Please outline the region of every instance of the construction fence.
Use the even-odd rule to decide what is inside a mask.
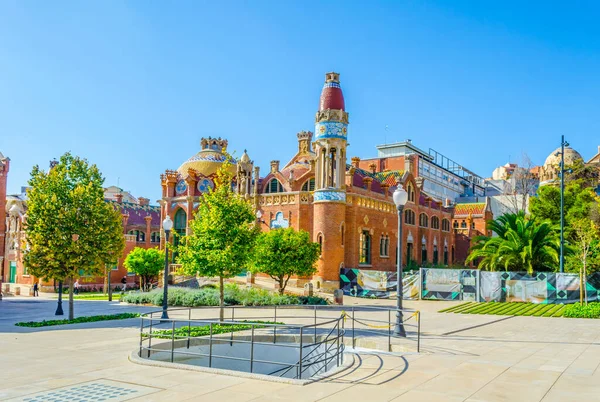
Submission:
[[[437,300],[523,302],[555,304],[574,303],[580,301],[580,279],[579,274],[542,272],[530,274],[519,272],[490,272],[471,269],[456,269],[422,268],[417,271],[403,273],[403,298],[410,299]],[[384,298],[395,297],[397,282],[397,272],[341,268],[340,273],[340,287],[346,295],[375,298]],[[586,287],[588,301],[599,301],[600,285],[600,272],[587,276]]]

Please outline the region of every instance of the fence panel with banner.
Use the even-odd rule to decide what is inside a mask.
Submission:
[[[397,281],[397,273],[394,271],[382,271],[341,268],[340,273],[340,287],[343,291],[345,295],[360,297],[379,298],[388,298],[396,293]],[[403,276],[403,299],[417,299],[419,295],[419,275],[416,273],[405,273]]]

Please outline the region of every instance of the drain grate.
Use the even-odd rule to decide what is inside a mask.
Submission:
[[[42,392],[22,397],[18,400],[29,402],[90,402],[109,401],[113,402],[122,401],[138,397],[159,391],[159,389],[155,388],[109,380],[97,380]]]

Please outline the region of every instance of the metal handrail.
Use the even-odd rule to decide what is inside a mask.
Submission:
[[[372,306],[351,307],[351,312],[341,306],[315,306],[292,305],[288,306],[227,306],[223,308],[231,309],[231,319],[220,320],[216,319],[200,319],[192,318],[192,312],[220,308],[212,306],[176,308],[169,308],[170,319],[154,318],[161,310],[141,314],[140,339],[140,358],[147,352],[147,359],[154,352],[170,353],[170,361],[174,361],[175,355],[184,355],[208,357],[208,366],[212,367],[214,358],[242,361],[248,361],[252,373],[256,363],[260,363],[286,366],[272,372],[272,375],[281,372],[280,376],[287,375],[291,369],[296,368],[296,378],[301,379],[303,374],[311,367],[323,363],[312,375],[317,374],[328,367],[335,359],[337,366],[343,363],[346,330],[344,324],[345,319],[351,319],[352,325],[351,333],[352,346],[356,346],[356,340],[365,334],[371,334],[388,337],[388,351],[392,352],[392,339],[399,339],[392,332],[393,322],[391,313],[399,310],[384,307]],[[270,361],[255,358],[254,349],[258,345],[268,345],[285,348],[297,348],[299,356],[296,363]],[[220,343],[225,342],[229,343],[250,344],[250,358],[215,355],[212,350],[215,338]],[[232,330],[230,338],[221,337],[216,338],[212,328],[214,324],[225,325],[247,325],[250,339],[235,339]],[[192,339],[208,339],[208,353],[176,350],[175,342],[187,340],[187,350]],[[247,310],[273,310],[274,323],[255,322],[250,320],[265,319],[266,315],[251,315],[235,319],[235,308]],[[299,343],[277,343],[277,331],[290,334],[299,331],[300,335]],[[403,325],[417,329],[412,334],[416,333],[417,351],[420,351],[420,311],[404,309],[403,312],[413,312],[417,323]],[[372,318],[358,319],[354,316],[362,311],[388,312],[387,320]],[[314,323],[304,324],[279,324],[275,322],[286,318],[303,319],[312,319]],[[191,336],[192,324],[209,327],[209,334],[204,336]],[[280,309],[313,310],[310,315],[289,315],[278,313]],[[273,330],[273,342],[257,341],[256,332],[263,334]],[[338,310],[342,313],[336,317],[319,315],[317,310],[330,313]],[[313,331],[312,342],[305,343],[304,339],[307,330]],[[187,335],[176,335],[177,328],[184,328],[188,327]],[[325,335],[317,337],[317,328],[330,329]],[[167,339],[170,344],[157,344],[156,339]],[[170,329],[171,333],[156,334],[159,329]],[[185,319],[177,317],[180,312],[187,312]],[[156,321],[166,325],[157,327]],[[373,325],[369,323],[387,324],[382,326]],[[355,323],[361,324],[362,328],[357,328]],[[374,331],[368,327],[381,328]],[[320,345],[325,345],[324,350],[320,350]],[[221,332],[225,336],[229,331]]]

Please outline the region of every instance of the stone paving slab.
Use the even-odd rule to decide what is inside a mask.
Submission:
[[[135,365],[127,360],[129,353],[139,345],[139,319],[22,330],[14,326],[14,322],[27,320],[52,319],[56,301],[35,300],[33,304],[17,303],[0,301],[0,342],[3,380],[0,384],[0,400],[11,399],[94,381],[112,381],[150,388],[155,392],[129,399],[143,401],[186,400],[251,401],[343,401],[358,400],[381,401],[543,401],[600,400],[600,339],[599,322],[594,320],[530,317],[515,317],[499,321],[497,315],[493,317],[437,313],[439,309],[449,306],[449,302],[407,302],[408,308],[419,308],[423,313],[423,353],[400,356],[359,353],[351,369],[330,378],[303,387],[234,377],[177,371],[170,369]],[[76,315],[88,315],[130,311],[148,311],[157,309],[122,305],[115,303],[86,301],[76,304]],[[370,305],[392,305],[393,301],[365,301]],[[360,301],[346,298],[347,305]]]

